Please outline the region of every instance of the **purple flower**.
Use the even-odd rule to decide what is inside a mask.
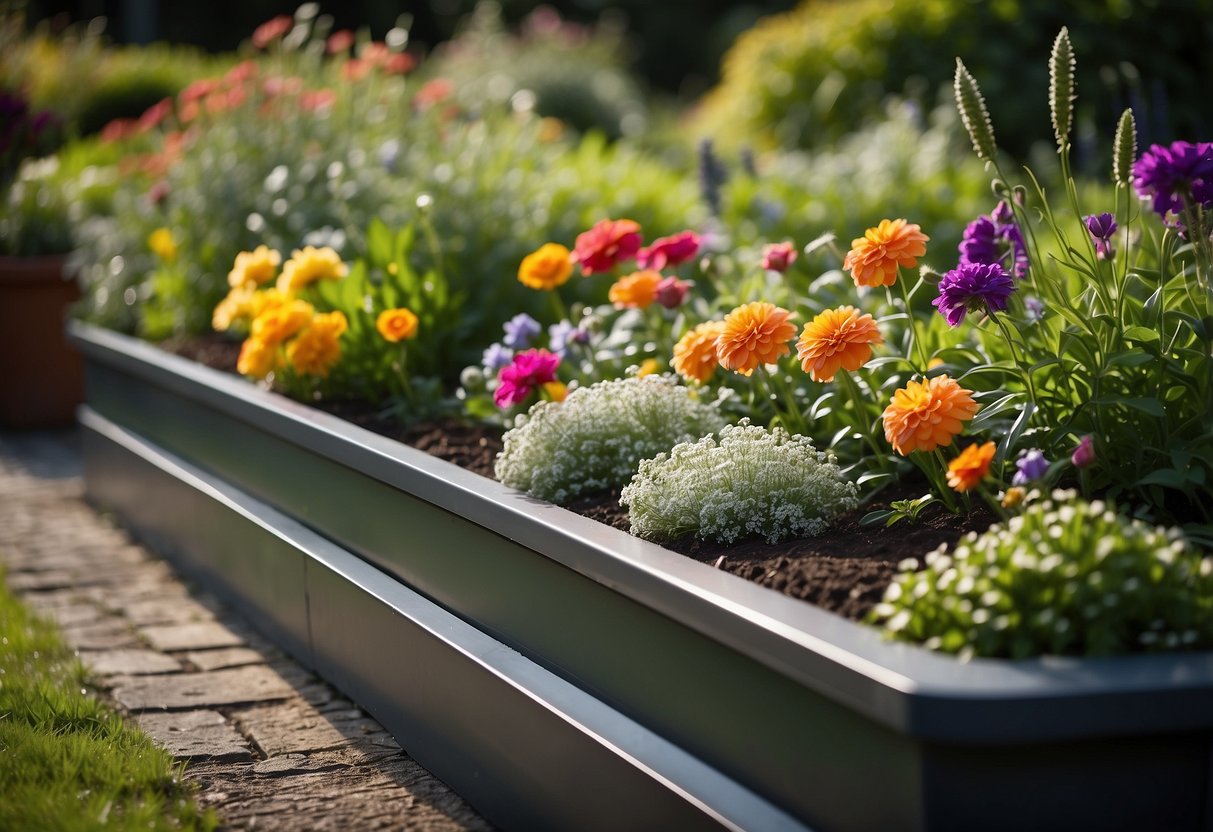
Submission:
[[[1000,201],[991,214],[978,217],[966,227],[959,248],[961,265],[970,264],[1001,264],[1010,269],[1016,278],[1022,278],[1026,275],[1029,264],[1026,248],[1020,231],[1014,221],[1013,211],[1005,201]]]
[[[1087,229],[1094,241],[1096,254],[1101,259],[1109,259],[1113,254],[1111,239],[1118,229],[1118,225],[1113,214],[1105,212],[1098,215],[1090,215],[1085,218],[1085,222]]]
[[[1029,296],[1024,298],[1024,305],[1029,321],[1033,323],[1037,323],[1044,319],[1046,308],[1044,302],[1040,299],[1034,296]]]
[[[533,338],[537,336],[542,330],[542,326],[533,318],[525,313],[519,313],[504,324],[503,328],[505,335],[503,342],[506,346],[515,349],[523,349],[529,346]]]
[[[549,349],[562,358],[566,357],[569,344],[582,344],[587,343],[589,336],[588,331],[574,326],[569,320],[562,320],[548,328]]]
[[[1090,435],[1086,435],[1080,441],[1078,445],[1071,455],[1071,462],[1077,468],[1086,468],[1094,464],[1096,460],[1096,456],[1093,444],[1093,440]]]
[[[1049,470],[1050,464],[1042,452],[1038,449],[1031,449],[1024,453],[1016,462],[1017,470],[1012,479],[1012,485],[1019,486],[1025,486],[1033,481],[1043,479]]]
[[[1132,167],[1133,184],[1141,199],[1152,199],[1153,210],[1165,219],[1168,213],[1180,214],[1184,207],[1183,195],[1188,194],[1195,203],[1203,205],[1213,204],[1213,143],[1207,142],[1194,143],[1183,141],[1176,141],[1167,146],[1155,144],[1150,147]]]
[[[493,343],[484,351],[482,359],[482,364],[487,371],[494,372],[511,363],[513,359],[513,351],[506,347],[500,343]]]
[[[958,326],[963,320],[967,311],[988,311],[992,313],[1005,310],[1008,298],[1016,290],[1013,280],[999,264],[963,263],[942,277],[939,284],[939,296],[932,303],[944,316],[950,326]]]

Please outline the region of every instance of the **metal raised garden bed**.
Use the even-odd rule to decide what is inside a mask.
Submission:
[[[86,357],[88,405],[82,412],[88,494],[190,574],[227,594],[287,649],[374,714],[415,758],[459,791],[491,820],[511,828],[891,830],[1213,828],[1213,656],[1207,653],[1098,660],[975,661],[965,664],[917,648],[884,642],[877,632],[523,494],[375,434],[125,336],[76,323],[71,332]]]

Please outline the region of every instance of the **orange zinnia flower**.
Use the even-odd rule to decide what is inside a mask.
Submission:
[[[982,445],[974,443],[965,448],[948,466],[947,481],[951,488],[959,492],[966,492],[975,487],[987,476],[997,448],[992,440]]]
[[[376,328],[380,335],[387,341],[393,343],[413,338],[416,334],[418,326],[418,318],[411,310],[402,307],[394,309],[385,310],[378,315],[376,321]]]
[[[748,377],[760,365],[776,363],[779,358],[789,352],[787,343],[796,333],[796,326],[788,320],[790,312],[767,302],[754,302],[738,307],[728,314],[722,323],[722,331],[717,341],[717,357],[720,365]]]
[[[687,380],[704,383],[713,375],[718,364],[716,345],[725,325],[720,321],[712,321],[701,324],[684,334],[674,348],[671,364],[677,373]]]
[[[896,391],[890,404],[882,415],[886,438],[897,453],[905,456],[917,450],[929,452],[952,443],[953,437],[963,431],[963,422],[971,420],[979,409],[970,392],[960,387],[958,383],[945,374],[923,381],[911,381],[903,388]]]
[[[916,258],[924,255],[929,237],[922,233],[918,225],[909,223],[904,219],[889,220],[885,218],[877,226],[866,230],[864,237],[853,240],[851,249],[845,257],[843,267],[851,272],[856,285],[871,286],[891,286],[896,280],[898,266],[911,268],[918,264]]]
[[[657,299],[657,287],[663,277],[658,271],[646,270],[633,273],[621,278],[610,287],[608,298],[618,308],[647,308]]]
[[[823,311],[806,325],[797,343],[797,355],[804,369],[814,381],[831,382],[839,369],[855,371],[872,357],[872,346],[883,343],[883,338],[873,318],[850,306],[843,306],[836,309]]]
[[[540,290],[551,290],[565,283],[572,274],[573,266],[569,249],[559,243],[546,243],[537,250],[526,256],[521,262],[517,276],[519,281],[529,288]]]

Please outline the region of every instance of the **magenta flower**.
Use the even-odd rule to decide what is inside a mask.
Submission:
[[[939,285],[939,296],[932,303],[944,316],[950,326],[957,326],[963,321],[967,311],[995,313],[1006,309],[1007,300],[1016,289],[1013,280],[999,264],[964,263],[942,276]]]
[[[1071,462],[1077,468],[1087,468],[1094,464],[1096,460],[1096,456],[1093,444],[1093,440],[1090,435],[1086,435],[1080,441],[1071,456]]]
[[[559,356],[542,349],[532,349],[515,355],[512,363],[502,368],[498,376],[498,386],[494,393],[495,404],[501,409],[521,403],[538,387],[555,379],[555,373],[560,361]]]
[[[1180,214],[1184,207],[1183,196],[1188,195],[1196,204],[1207,205],[1213,204],[1213,143],[1177,141],[1167,146],[1153,144],[1132,167],[1134,188],[1142,199],[1152,199],[1152,209],[1165,219],[1169,213]]]
[[[763,250],[762,264],[764,269],[784,273],[798,257],[798,252],[792,243],[786,241],[778,243],[766,245]]]
[[[676,266],[694,258],[700,250],[701,242],[699,234],[688,230],[671,236],[659,238],[648,246],[639,250],[636,257],[638,267],[643,270],[661,270],[669,266]]]
[[[658,283],[655,290],[655,301],[667,309],[674,309],[683,303],[693,283],[688,281],[684,281],[674,276],[666,276]]]
[[[583,276],[610,271],[618,264],[635,258],[641,246],[640,226],[634,221],[626,219],[616,220],[604,219],[576,237],[572,260],[580,265]]]

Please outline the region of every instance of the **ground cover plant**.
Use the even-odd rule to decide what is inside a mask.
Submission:
[[[32,613],[0,583],[0,779],[5,783],[0,805],[0,827],[7,829],[215,829],[219,822],[211,810],[201,811],[193,801],[171,756],[141,733],[124,725],[122,718],[88,692],[85,670],[51,625]]]

